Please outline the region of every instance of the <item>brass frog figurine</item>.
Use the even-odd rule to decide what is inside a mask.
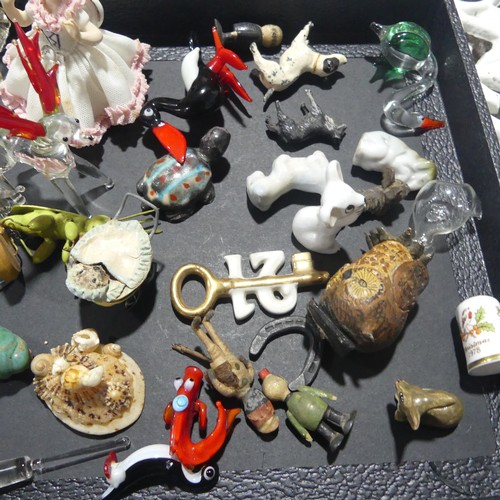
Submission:
[[[429,277],[426,265],[431,258],[431,254],[424,254],[424,247],[413,239],[413,230],[409,228],[400,236],[396,238],[382,228],[378,228],[367,234],[368,251],[354,262],[343,266],[328,282],[318,305],[313,299],[308,306],[308,319],[331,344],[335,351],[342,355],[352,350],[372,352],[385,348],[395,341],[404,327],[409,313],[427,284]]]

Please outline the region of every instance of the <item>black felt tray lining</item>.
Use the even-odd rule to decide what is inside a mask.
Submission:
[[[338,495],[343,498],[351,496],[418,496],[422,497],[485,496],[500,492],[499,478],[497,473],[499,465],[498,448],[493,456],[461,460],[449,463],[412,462],[399,465],[392,464],[327,466],[310,469],[270,470],[224,474],[215,490],[204,496],[208,498],[250,497],[258,491],[262,498],[263,488],[267,488],[269,497],[288,496],[306,498]],[[479,293],[490,293],[491,289],[477,236],[473,224],[450,238],[450,255],[458,285],[459,292],[463,297]],[[85,481],[76,480],[41,481],[30,487],[5,495],[6,498],[51,498],[93,497],[105,488],[103,479],[92,480],[93,484],[84,486]],[[451,161],[443,162],[451,168],[443,175],[453,180],[460,180],[462,175],[455,165],[456,155],[453,143],[444,148],[439,144],[434,144],[431,134],[423,138],[424,149],[447,157]],[[498,412],[499,402],[496,381],[492,378],[483,378],[483,384],[495,434],[500,435]],[[165,489],[158,487],[141,492],[136,498],[155,497],[164,493]],[[176,492],[176,498],[189,498],[189,494]],[[438,94],[438,109],[443,106]],[[474,262],[474,269],[470,269],[471,258]],[[370,55],[374,49],[368,49]]]

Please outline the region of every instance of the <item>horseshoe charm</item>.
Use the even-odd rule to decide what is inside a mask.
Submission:
[[[287,385],[291,391],[297,390],[299,386],[309,385],[313,382],[319,370],[323,348],[323,344],[318,336],[308,325],[304,317],[292,316],[271,321],[262,327],[252,341],[249,351],[250,356],[257,357],[262,353],[266,345],[273,340],[278,337],[292,333],[299,333],[307,337],[309,341],[309,349],[305,363],[299,375]]]

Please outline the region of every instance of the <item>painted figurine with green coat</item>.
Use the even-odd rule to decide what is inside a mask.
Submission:
[[[319,433],[328,443],[329,450],[333,452],[337,450],[346,435],[348,435],[352,427],[356,412],[347,413],[339,412],[327,403],[324,399],[337,400],[334,395],[324,390],[302,385],[295,391],[290,391],[287,380],[283,377],[272,374],[266,369],[259,371],[259,376],[262,382],[262,390],[265,396],[273,401],[281,401],[286,404],[288,420],[302,437],[309,442],[313,441],[310,431]],[[340,431],[334,430],[331,425]]]
[[[26,344],[25,341],[6,328],[0,326],[0,380],[4,380],[15,374],[23,371],[28,368],[31,356]]]

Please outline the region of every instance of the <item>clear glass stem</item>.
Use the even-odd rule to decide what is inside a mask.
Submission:
[[[130,439],[126,436],[107,441],[105,441],[92,446],[75,450],[51,457],[45,458],[34,459],[31,464],[34,475],[38,475],[94,459],[105,455],[112,451],[122,451],[129,448],[131,443]]]
[[[59,178],[54,178],[50,180],[59,190],[63,195],[70,205],[81,215],[86,217],[90,217],[90,213],[86,207],[85,203],[74,187],[70,180],[66,177]]]
[[[74,154],[75,161],[77,170],[84,175],[92,177],[98,179],[102,180],[104,186],[108,189],[114,188],[114,180],[107,176],[99,169],[96,166],[86,159]]]

